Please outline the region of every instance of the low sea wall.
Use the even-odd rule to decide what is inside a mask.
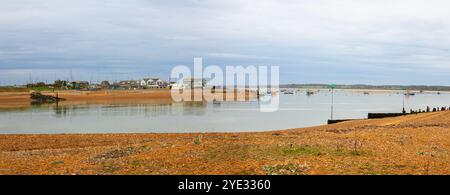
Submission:
[[[328,120],[327,124],[333,124],[342,122],[354,120],[359,120],[357,119],[342,119],[338,120]]]
[[[381,118],[394,117],[400,116],[409,115],[409,113],[368,113],[368,119],[377,119]]]

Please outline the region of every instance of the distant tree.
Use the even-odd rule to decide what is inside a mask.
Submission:
[[[55,80],[53,86],[56,88],[62,88],[66,86],[67,85],[67,81],[60,80],[56,80],[56,82]]]
[[[102,81],[101,83],[101,87],[102,89],[106,89],[110,88],[110,84],[109,81]]]

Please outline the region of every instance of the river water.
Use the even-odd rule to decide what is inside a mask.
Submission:
[[[137,104],[95,104],[58,106],[54,105],[40,105],[25,109],[0,110],[0,134],[62,133],[126,133],[165,132],[233,132],[275,130],[304,127],[326,124],[331,115],[331,93],[327,90],[321,90],[315,94],[308,96],[305,91],[298,91],[295,95],[281,93],[279,111],[266,113],[259,111],[259,104],[256,100],[252,102],[188,103],[159,103]],[[423,109],[427,107],[450,106],[450,93],[440,93],[432,92],[418,93],[413,96],[404,96],[402,92],[395,91],[383,92],[376,92],[365,94],[361,91],[337,90],[334,96],[334,119],[365,118],[369,112],[401,112],[404,103],[407,110],[412,109]]]

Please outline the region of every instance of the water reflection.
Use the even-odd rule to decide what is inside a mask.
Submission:
[[[307,96],[305,90],[294,94],[280,94],[280,107],[277,112],[269,113],[259,113],[259,102],[184,102],[180,103],[168,102],[161,102],[122,104],[71,104],[67,102],[61,102],[57,104],[49,104],[33,105],[28,108],[0,110],[0,133],[91,133],[164,132],[189,132],[242,131],[257,131],[293,128],[325,124],[330,115],[330,106],[331,96],[327,90],[315,91],[314,95]],[[365,94],[361,92],[343,91],[335,91],[335,119],[356,118],[366,118],[368,112],[401,112],[404,100],[406,110],[430,107],[450,106],[450,94],[446,93],[440,94],[417,94],[404,99],[403,93],[375,93]]]
[[[200,116],[206,114],[206,108],[208,104],[207,102],[181,102],[177,103],[153,103],[121,104],[109,104],[105,105],[99,104],[73,105],[47,104],[34,105],[30,108],[32,111],[41,111],[46,110],[53,111],[56,118],[62,118],[80,115],[81,114],[89,114],[96,113],[102,116],[131,116],[150,117],[154,117],[172,115],[195,115]],[[26,111],[24,108],[22,111]]]

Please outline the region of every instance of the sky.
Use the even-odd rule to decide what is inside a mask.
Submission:
[[[171,69],[177,65],[193,65],[193,57],[202,57],[204,65],[217,65],[223,67],[227,65],[280,65],[280,83],[311,83],[432,85],[450,85],[450,0],[286,0],[133,0],[0,0],[0,85],[20,84],[39,81],[51,82],[56,79],[81,80],[90,81],[136,79],[147,77],[157,77],[168,79]]]

